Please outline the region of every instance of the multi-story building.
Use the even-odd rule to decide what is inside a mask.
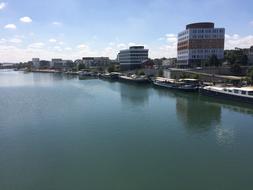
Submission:
[[[165,67],[171,67],[176,66],[177,60],[177,58],[170,58],[168,59],[163,59],[162,62],[162,66]]]
[[[133,46],[128,49],[125,50],[121,50],[119,54],[118,55],[118,62],[119,60],[121,70],[129,70],[134,69],[141,68],[142,64],[142,62],[148,59],[148,54],[149,50],[144,48],[144,46]]]
[[[109,65],[111,62],[109,58],[110,57],[83,57],[83,64],[88,67],[101,67]]]
[[[39,64],[39,68],[42,69],[49,69],[50,67],[50,61],[42,60],[41,60]]]
[[[196,23],[190,24],[186,26],[186,30],[183,31],[178,34],[178,45],[177,50],[178,54],[177,61],[177,65],[181,67],[193,67],[200,66],[203,60],[207,60],[210,56],[215,55],[219,59],[223,59],[224,57],[225,28],[215,28],[213,23],[205,22],[203,23]]]
[[[63,63],[64,64],[62,59],[57,59],[59,58],[55,59],[52,59],[51,64],[51,68],[56,69],[63,69],[63,65],[64,67]]]
[[[40,59],[38,58],[32,58],[32,63],[33,67],[38,68],[40,67]]]

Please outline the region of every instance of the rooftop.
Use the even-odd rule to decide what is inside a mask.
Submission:
[[[214,23],[210,22],[198,22],[200,23],[196,23],[188,24],[186,27],[186,29],[201,28],[214,28]]]

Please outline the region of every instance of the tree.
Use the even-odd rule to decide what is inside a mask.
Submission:
[[[159,77],[163,77],[163,70],[161,69],[159,69],[158,74]]]
[[[244,54],[240,56],[238,62],[239,64],[243,65],[247,65],[248,63],[248,56]]]
[[[225,56],[224,56],[226,61],[230,63],[232,65],[236,63],[240,65],[247,65],[248,63],[248,57],[242,49],[238,49],[234,50],[229,50],[225,51]]]
[[[216,67],[221,66],[221,62],[219,60],[216,55],[211,55],[213,56],[209,57],[208,62],[207,62],[209,66],[215,66]]]
[[[79,72],[81,70],[86,69],[86,66],[83,64],[79,64],[78,67]]]
[[[240,65],[236,63],[237,64],[233,64],[230,69],[231,72],[235,75],[241,75],[242,71],[242,70]]]
[[[113,64],[109,66],[107,70],[108,70],[109,73],[114,72],[115,72],[116,68],[115,70],[115,64],[114,66]]]
[[[247,76],[250,82],[252,83],[253,81],[253,68],[251,68],[248,72]]]
[[[139,75],[142,75],[140,76],[145,75],[145,73],[142,69],[140,72],[139,70]]]

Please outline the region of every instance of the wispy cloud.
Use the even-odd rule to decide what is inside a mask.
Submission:
[[[16,29],[16,25],[14,24],[8,24],[3,27],[6,29]]]
[[[253,26],[253,20],[248,23],[252,26]]]
[[[0,40],[0,44],[2,44],[6,43],[6,39],[5,38],[1,38]]]
[[[54,25],[57,26],[62,26],[62,23],[57,21],[55,21],[51,23]]]
[[[248,48],[252,46],[253,46],[253,35],[243,36],[241,36],[237,34],[232,34],[234,35],[226,35],[225,38],[226,38],[225,43],[225,48],[228,49],[234,49],[235,47],[242,48]]]
[[[12,43],[18,44],[22,43],[22,40],[18,38],[13,38],[8,41]]]
[[[84,44],[81,44],[77,45],[77,48],[80,49],[88,49],[89,48],[88,45]]]
[[[26,23],[31,23],[32,21],[32,19],[30,17],[26,16],[25,17],[21,17],[20,20],[21,22]]]
[[[0,2],[0,10],[4,9],[6,7],[6,3],[4,2]]]
[[[58,41],[56,39],[52,38],[48,40],[50,41],[48,42],[52,43],[56,43]]]
[[[29,45],[28,44],[28,48],[34,48],[38,49],[43,48],[45,44],[41,42],[36,42],[38,43],[33,43]]]
[[[177,41],[177,35],[175,34],[166,34],[166,38],[167,42],[172,43],[178,42]]]

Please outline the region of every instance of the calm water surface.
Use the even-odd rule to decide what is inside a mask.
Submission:
[[[128,84],[98,80],[92,80],[80,81],[76,78],[50,74],[25,74],[21,72],[6,72],[0,71],[0,190],[67,190],[71,189],[104,190],[166,190],[170,189],[181,190],[236,190],[240,189],[247,190],[253,190],[253,108],[249,106],[202,97],[195,94],[183,94],[155,88],[151,86],[137,86]]]

